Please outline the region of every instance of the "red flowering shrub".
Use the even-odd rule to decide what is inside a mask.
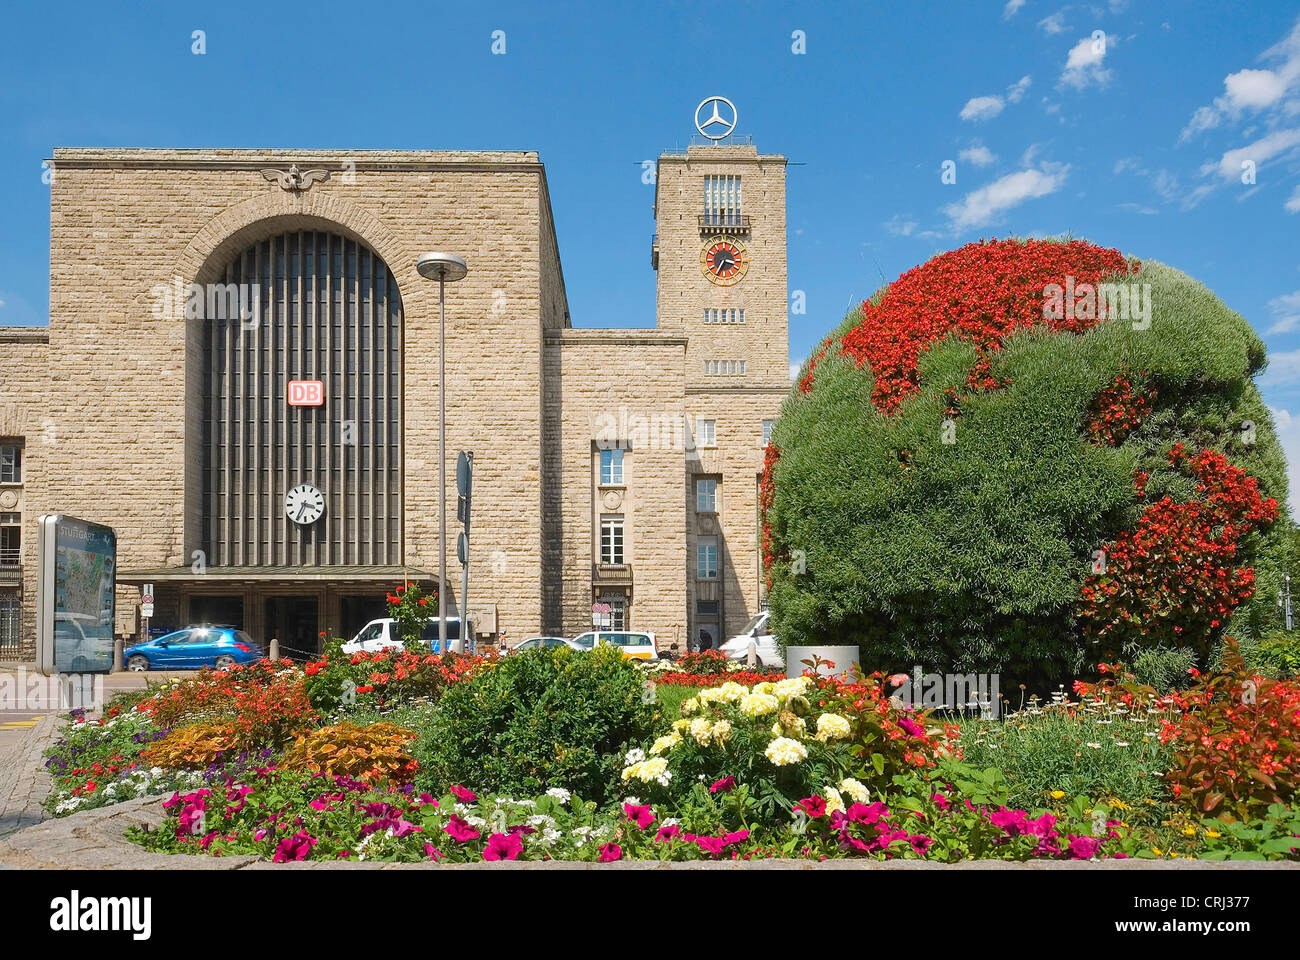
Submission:
[[[341,641],[329,645],[320,659],[305,665],[306,689],[312,703],[319,709],[326,712],[361,703],[382,708],[421,699],[436,700],[449,685],[468,679],[488,663],[483,657],[448,654],[444,656],[418,653],[410,650],[346,654],[339,649]]]
[[[1253,594],[1255,580],[1253,568],[1234,568],[1242,537],[1275,521],[1279,512],[1276,500],[1261,498],[1257,482],[1212,449],[1192,457],[1177,443],[1168,454],[1169,463],[1196,475],[1198,500],[1176,504],[1168,495],[1144,510],[1135,530],[1123,532],[1116,541],[1103,547],[1104,570],[1087,577],[1081,590],[1080,621],[1088,638],[1105,644],[1107,655],[1116,655],[1125,643],[1180,645],[1194,644],[1203,651],[1219,635],[1235,607]],[[1139,494],[1145,489],[1145,476],[1137,479]]]
[[[1273,603],[1287,551],[1283,527],[1269,528],[1286,491],[1285,461],[1267,408],[1252,379],[1265,365],[1264,346],[1247,322],[1190,277],[1153,260],[1138,261],[1082,241],[1010,240],[973,243],[911,269],[852,312],[816,350],[782,408],[760,476],[761,545],[774,633],[786,644],[858,645],[859,662],[892,670],[995,671],[1043,692],[1095,660],[1089,640],[1170,644],[1205,653],[1236,619],[1255,636],[1278,624]],[[1178,442],[1200,460],[1171,464],[1164,452]],[[1089,572],[1095,551],[1107,544],[1107,571]]]
[[[1119,374],[1113,383],[1099,394],[1086,426],[1086,430],[1092,442],[1118,445],[1138,426],[1149,412],[1157,391],[1152,388],[1145,392],[1137,391],[1126,374]]]
[[[1186,690],[1172,691],[1160,698],[1152,688],[1136,684],[1134,676],[1119,665],[1101,665],[1102,681],[1095,684],[1079,682],[1074,687],[1080,695],[1127,706],[1157,701],[1177,708],[1175,718],[1163,720],[1160,741],[1174,746],[1176,762],[1165,778],[1176,800],[1202,814],[1247,820],[1261,815],[1274,803],[1295,804],[1300,777],[1300,684],[1259,677],[1246,670],[1235,641],[1230,639],[1220,669],[1209,673],[1192,670],[1196,682]]]
[[[169,728],[197,721],[217,721],[228,727],[229,738],[243,749],[282,744],[316,720],[317,716],[307,695],[302,674],[287,660],[276,662],[265,660],[242,666],[237,665],[223,671],[205,669],[193,676],[180,680],[174,687],[138,704],[135,709],[150,716],[160,727]]]
[[[436,618],[438,609],[438,594],[435,588],[429,596],[424,596],[418,583],[408,583],[396,587],[392,593],[386,596],[389,614],[396,622],[394,626],[397,637],[410,645],[418,645],[421,641],[421,631],[426,622],[431,618]]]
[[[1061,242],[1030,240],[1023,243],[973,243],[937,257],[909,271],[889,286],[879,303],[863,302],[862,321],[842,336],[840,349],[862,366],[869,365],[876,378],[872,399],[883,413],[894,413],[905,398],[917,392],[919,356],[941,338],[954,335],[975,345],[977,361],[967,376],[967,386],[974,390],[993,389],[1001,385],[992,374],[989,357],[1012,331],[1046,323],[1052,329],[1077,333],[1098,322],[1098,318],[1074,315],[1056,320],[1044,318],[1044,288],[1074,276],[1076,285],[1097,283],[1109,275],[1126,272],[1129,266],[1122,254],[1081,241]],[[800,386],[806,393],[813,386],[809,370],[807,387]]]

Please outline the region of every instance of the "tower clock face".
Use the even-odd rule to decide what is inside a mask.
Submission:
[[[288,491],[285,500],[285,511],[289,519],[300,526],[307,526],[317,521],[324,514],[325,504],[323,495],[319,489],[309,484],[301,484]]]
[[[715,237],[706,242],[701,255],[701,267],[704,274],[710,281],[716,284],[726,286],[738,283],[743,277],[748,268],[748,253],[738,240],[724,237]]]

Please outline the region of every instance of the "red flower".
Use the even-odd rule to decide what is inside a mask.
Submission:
[[[800,801],[796,806],[802,809],[811,818],[815,819],[824,815],[826,811],[827,803],[824,797],[818,795],[814,795]]]

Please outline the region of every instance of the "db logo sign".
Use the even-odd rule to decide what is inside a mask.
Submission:
[[[324,385],[322,381],[288,381],[288,405],[293,406],[319,406],[324,404]]]

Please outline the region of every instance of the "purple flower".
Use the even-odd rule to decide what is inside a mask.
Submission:
[[[301,861],[307,859],[317,840],[308,835],[305,830],[283,839],[278,843],[272,862],[280,862]]]

